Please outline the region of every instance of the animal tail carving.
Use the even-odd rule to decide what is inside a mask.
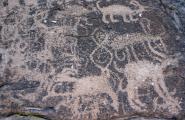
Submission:
[[[100,1],[98,1],[97,0],[96,5],[99,10],[101,10],[100,4],[99,6]]]

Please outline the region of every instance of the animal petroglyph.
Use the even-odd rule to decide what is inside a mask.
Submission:
[[[152,46],[151,44],[151,40],[150,42],[146,42],[147,44],[148,45],[143,44],[144,49],[148,56],[154,60],[158,60],[156,61],[161,62],[166,59],[167,56],[165,52],[166,52],[165,50],[166,48],[164,44],[163,44],[159,39],[160,43],[156,44],[156,46]],[[137,61],[142,60],[138,58],[138,54],[136,54],[136,50],[132,47],[134,47],[134,45],[128,45],[130,46],[125,46],[125,47],[121,49],[115,50],[114,55],[114,56],[116,60],[129,63],[133,61]],[[121,73],[124,73],[124,67],[119,67],[116,62],[117,61],[113,61],[113,65],[116,70]],[[159,51],[156,50],[155,47],[163,50],[163,52]],[[142,58],[143,61],[146,58]],[[157,40],[152,41],[154,42],[155,41],[159,41]],[[149,46],[148,48],[146,47]]]
[[[145,52],[143,57],[147,55],[152,59],[157,61],[160,62],[166,58],[166,45],[165,45],[161,36],[152,35],[146,34],[136,33],[120,35],[115,33],[98,30],[96,30],[93,35],[94,35],[94,39],[93,40],[97,43],[98,47],[91,53],[90,58],[95,64],[97,66],[101,69],[105,69],[109,67],[109,65],[113,63],[113,65],[118,72],[122,73],[125,71],[121,69],[123,68],[118,67],[116,61],[113,61],[114,60],[125,62],[137,61],[145,58],[139,58],[141,50],[139,53],[135,48],[136,48],[137,44],[141,44],[142,46],[143,51],[141,52]],[[100,63],[100,58],[106,63],[108,63],[106,65],[102,63]],[[106,54],[99,52],[97,52],[101,50],[107,51],[106,52]],[[114,50],[113,54],[112,51],[109,50],[110,48]],[[101,66],[103,65],[104,67]],[[107,58],[106,56],[107,54]],[[99,64],[98,62],[99,60]]]
[[[78,101],[79,103],[78,98],[82,96],[95,95],[96,95],[99,93],[107,93],[113,100],[112,104],[111,104],[117,111],[118,109],[118,102],[116,93],[113,92],[107,80],[110,77],[109,72],[105,72],[100,76],[93,76],[85,77],[81,79],[78,79],[70,76],[66,73],[61,74],[57,75],[54,81],[49,81],[49,83],[45,82],[45,85],[42,87],[47,89],[48,95],[44,97],[43,96],[43,101],[47,101],[48,98],[59,96],[71,96],[71,99],[75,99],[74,102],[70,103],[69,106],[74,107],[73,111],[77,116],[80,114],[78,110],[79,106]],[[62,101],[55,106],[55,108],[57,111],[60,107],[62,105],[67,104]],[[96,112],[94,113],[95,115],[97,114],[99,110],[98,109],[100,107],[96,106],[92,112]],[[97,110],[98,111],[94,111],[96,108]],[[65,83],[65,87],[64,85]],[[98,105],[97,103],[96,105]]]
[[[172,97],[171,93],[169,92],[167,87],[166,86],[164,79],[163,69],[169,65],[169,64],[173,64],[177,61],[173,59],[166,59],[159,65],[160,64],[153,65],[155,64],[148,62],[150,61],[140,61],[127,64],[125,68],[125,74],[128,80],[128,84],[125,90],[127,91],[128,95],[128,99],[130,103],[133,108],[139,111],[145,111],[146,105],[139,100],[138,89],[139,88],[141,88],[145,86],[152,85],[157,93],[158,93],[159,97],[164,98],[162,99],[166,102],[161,105],[166,108],[173,114],[177,114],[181,109],[180,105],[180,101],[176,98]]]
[[[66,2],[65,9],[65,10],[61,12],[60,11],[57,15],[57,17],[62,16],[59,14],[66,15],[69,13],[70,13],[70,15],[77,17],[81,17],[81,16],[86,14],[90,12],[91,12],[91,11],[87,9],[82,6],[78,5],[68,5]]]
[[[128,22],[133,22],[138,21],[138,18],[135,18],[134,16],[140,13],[140,14],[144,12],[146,8],[147,7],[142,6],[139,2],[135,0],[131,0],[130,3],[131,5],[135,5],[133,6],[140,7],[136,10],[134,10],[127,6],[121,5],[112,5],[105,7],[100,7],[99,3],[101,2],[99,0],[96,4],[96,5],[98,9],[102,14],[103,15],[102,20],[105,23],[109,23],[109,22],[106,17],[109,15],[110,17],[110,21],[113,22],[120,22],[114,18],[115,15],[122,16],[122,17],[124,21],[125,22],[130,23]],[[129,19],[127,19],[127,16],[129,16]]]
[[[150,41],[155,40],[153,41],[157,40],[161,40],[162,38],[159,36],[145,35],[146,34],[137,33],[133,33],[131,34],[117,35],[117,34],[110,36],[110,38],[108,42],[107,41],[107,45],[115,49],[121,49],[125,46],[138,43],[139,42]]]

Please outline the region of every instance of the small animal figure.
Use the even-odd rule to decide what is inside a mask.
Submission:
[[[114,16],[117,15],[122,16],[122,17],[124,21],[125,22],[130,23],[128,22],[133,22],[138,20],[138,18],[134,18],[134,16],[138,14],[142,14],[142,12],[146,11],[146,9],[145,11],[146,7],[142,6],[140,3],[135,0],[131,0],[130,3],[132,5],[137,6],[135,7],[139,9],[134,10],[127,6],[121,5],[112,5],[105,7],[100,7],[99,3],[101,2],[99,0],[96,4],[96,5],[98,9],[102,14],[103,15],[102,20],[105,23],[109,23],[109,22],[106,17],[107,16],[109,15],[110,17],[110,21],[113,22],[118,22],[118,20],[114,19]],[[127,20],[127,15],[130,18],[128,19]]]

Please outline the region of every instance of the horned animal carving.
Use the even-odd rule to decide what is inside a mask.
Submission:
[[[109,23],[109,22],[106,17],[109,15],[110,17],[110,21],[113,22],[117,22],[119,21],[114,18],[115,15],[122,16],[122,17],[124,21],[125,22],[130,23],[128,22],[133,22],[138,20],[138,18],[134,18],[134,16],[145,11],[146,7],[142,6],[139,2],[135,0],[131,0],[130,3],[130,4],[135,6],[139,9],[134,10],[127,6],[121,5],[112,5],[105,7],[100,7],[99,3],[101,2],[99,0],[96,4],[96,5],[98,9],[102,14],[103,15],[102,20],[105,23]],[[128,17],[130,19],[127,19],[127,15]]]

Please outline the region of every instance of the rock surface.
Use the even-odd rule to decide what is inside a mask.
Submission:
[[[182,120],[185,116],[185,0],[0,0],[0,120],[124,120]]]

